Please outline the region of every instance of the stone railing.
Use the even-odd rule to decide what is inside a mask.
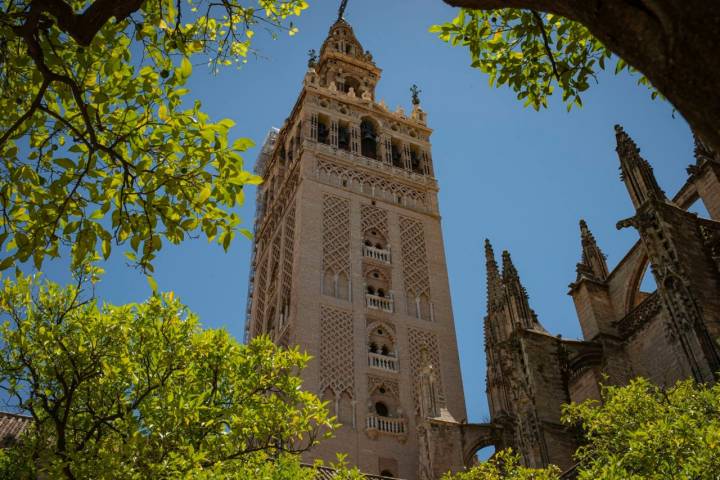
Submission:
[[[614,324],[623,338],[629,338],[646,326],[649,321],[661,310],[662,306],[661,299],[657,291],[649,295],[623,318]]]
[[[366,296],[366,302],[367,308],[383,311],[387,313],[393,313],[393,298],[383,297],[367,293]]]
[[[398,372],[398,359],[390,356],[369,352],[368,356],[368,360],[369,366],[375,368],[386,371],[394,372]]]
[[[396,435],[405,435],[407,430],[406,425],[406,420],[403,418],[395,418],[385,417],[369,413],[367,417],[366,426],[370,434],[371,431]]]
[[[381,249],[363,244],[362,252],[364,257],[380,261],[386,263],[391,263],[391,254],[389,249]]]

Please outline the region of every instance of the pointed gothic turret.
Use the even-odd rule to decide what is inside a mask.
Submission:
[[[649,199],[666,200],[665,194],[658,184],[654,175],[653,170],[648,161],[641,157],[640,150],[635,143],[620,125],[615,125],[616,139],[617,144],[616,149],[621,165],[621,178],[625,183],[634,206],[637,209]]]
[[[522,284],[518,273],[513,263],[509,251],[503,251],[502,256],[502,279],[505,291],[508,310],[508,314],[512,324],[524,328],[531,328],[542,329],[529,305],[529,299],[526,290]]]
[[[597,244],[596,241],[585,220],[581,219],[580,226],[582,249],[582,257],[581,261],[577,266],[578,280],[583,276],[588,276],[596,280],[605,281],[609,274],[605,256]]]
[[[489,312],[500,306],[502,302],[502,291],[503,289],[502,282],[492,246],[489,240],[486,238],[485,243],[486,269],[487,275],[487,310]]]

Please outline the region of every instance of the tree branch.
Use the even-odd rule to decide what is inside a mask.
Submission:
[[[530,10],[533,16],[541,33],[543,40],[544,47],[549,58],[552,68],[554,75],[559,83],[561,84],[561,79],[557,69],[557,67],[554,56],[552,52],[550,44],[545,27],[544,21],[538,12],[534,10]]]
[[[62,0],[34,0],[32,6],[36,5],[43,11],[55,17],[58,26],[72,37],[79,45],[88,46],[100,29],[113,17],[119,22],[124,20],[141,7],[147,0],[96,0],[81,14],[76,14],[70,5]]]

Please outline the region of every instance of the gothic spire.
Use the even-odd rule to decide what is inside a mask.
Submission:
[[[528,294],[521,281],[517,270],[512,261],[511,254],[507,251],[503,251],[502,256],[502,281],[504,288],[504,292],[508,307],[508,313],[513,325],[519,325],[523,328],[529,328],[544,331],[537,318],[534,311],[530,307]]]
[[[502,252],[502,256],[503,272],[502,271],[503,282],[508,283],[514,281],[519,281],[519,276],[517,271],[512,261],[510,253],[506,250]]]
[[[486,269],[487,273],[487,308],[489,312],[498,304],[502,294],[502,282],[492,245],[487,238],[485,242]]]
[[[579,222],[580,226],[582,249],[582,258],[581,263],[577,265],[578,279],[583,274],[589,275],[599,280],[606,280],[609,274],[605,256],[599,247],[593,235],[584,219]]]
[[[651,166],[648,161],[641,157],[640,150],[635,143],[620,125],[615,125],[616,139],[616,151],[620,160],[621,178],[625,183],[634,206],[637,209],[649,199],[665,200],[665,194],[659,186],[655,177]]]

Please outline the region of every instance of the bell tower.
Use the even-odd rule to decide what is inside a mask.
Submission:
[[[341,15],[331,28],[318,56],[312,50],[300,94],[284,126],[269,133],[255,168],[266,181],[259,187],[246,336],[268,335],[279,345],[297,345],[314,357],[303,373],[304,387],[323,397],[342,426],[333,437],[308,453],[306,460],[335,461],[335,453],[342,452],[365,473],[412,480],[429,477],[422,473],[420,427],[429,418],[458,423],[466,416],[437,199],[438,187],[433,172],[430,138],[432,132],[420,105],[419,90],[414,86],[411,112],[399,108],[393,111],[375,97],[381,71],[356,37],[350,24]]]

